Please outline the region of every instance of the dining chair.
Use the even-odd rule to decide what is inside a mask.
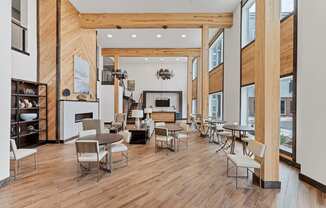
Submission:
[[[32,156],[34,156],[34,169],[38,168],[37,167],[37,149],[18,149],[15,140],[11,139],[10,139],[10,161],[13,161],[14,163],[14,177],[15,179],[17,175],[21,164],[21,161],[26,158]]]
[[[189,142],[189,134],[192,132],[191,129],[188,124],[184,123],[185,122],[180,122],[179,124],[183,129],[182,131],[177,133],[176,138],[178,142],[178,150],[179,148],[180,142],[184,142],[186,143],[186,147],[188,150]]]
[[[82,174],[82,176],[85,170],[90,171],[90,167],[92,163],[96,163],[97,167],[97,181],[99,181],[100,177],[99,173],[101,161],[105,160],[105,164],[107,164],[108,160],[108,152],[104,149],[100,150],[99,144],[97,140],[77,140],[75,144],[76,144],[77,162],[79,163]],[[83,164],[85,163],[89,164],[87,169]],[[84,134],[79,134],[82,135]]]
[[[122,136],[123,138],[124,139],[120,141],[112,144],[111,147],[111,152],[114,153],[121,153],[122,159],[120,160],[112,161],[115,163],[126,162],[126,165],[128,165],[129,158],[128,153],[128,148],[123,142],[129,143],[131,134],[130,133],[127,129],[126,131],[119,132],[118,134]]]
[[[157,122],[156,124],[155,122],[155,127],[163,127],[167,124],[164,122]]]
[[[155,130],[155,152],[157,152],[159,147],[162,148],[168,148],[171,143],[174,139],[173,137],[169,135],[169,133],[168,129],[161,127],[156,127]],[[168,149],[167,153],[168,155],[168,151],[169,151]]]
[[[246,168],[247,172],[246,178],[247,176],[247,179],[249,174],[248,173],[249,171],[253,173],[254,171],[249,170],[252,169],[258,169],[259,171],[259,184],[261,188],[261,168],[263,164],[265,157],[266,145],[258,142],[256,141],[250,141],[248,145],[248,149],[253,155],[250,157],[246,155],[241,155],[227,154],[227,176],[230,177],[234,177],[229,175],[229,161],[231,161],[235,167],[236,169],[236,173],[235,178],[236,182],[236,188],[238,188],[238,176],[238,169],[241,168]]]

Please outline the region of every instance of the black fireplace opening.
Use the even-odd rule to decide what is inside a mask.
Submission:
[[[90,113],[81,113],[75,114],[75,123],[79,123],[80,122],[84,119],[93,119],[93,112],[88,112]]]

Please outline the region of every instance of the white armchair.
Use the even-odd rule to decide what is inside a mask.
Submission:
[[[10,160],[14,162],[14,178],[16,178],[16,176],[18,173],[19,167],[22,160],[23,159],[32,156],[34,156],[34,167],[36,170],[37,166],[37,149],[17,149],[16,143],[15,140],[11,139],[10,140]]]

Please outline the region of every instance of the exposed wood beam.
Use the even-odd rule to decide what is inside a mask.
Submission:
[[[149,48],[103,48],[102,51],[102,55],[105,57],[112,57],[116,56],[125,57],[186,57],[190,56],[195,57],[200,55],[201,48],[198,48]]]
[[[228,28],[232,26],[233,22],[233,13],[125,13],[121,14],[113,13],[101,13],[97,14],[93,13],[80,13],[80,19],[81,27],[89,29],[116,28],[161,28],[165,27],[172,28],[201,28],[203,24],[212,27],[217,27]]]
[[[256,2],[256,30],[255,53],[255,89],[256,101],[255,130],[256,140],[257,140],[265,144],[267,148],[262,170],[263,176],[263,184],[265,188],[280,188],[279,167],[279,148],[280,126],[280,42],[280,15],[279,11],[280,5],[279,1],[271,0],[261,0]]]

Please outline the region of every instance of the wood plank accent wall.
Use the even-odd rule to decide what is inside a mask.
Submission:
[[[281,22],[281,50],[280,48],[281,56],[281,76],[287,75],[293,73],[293,60],[294,56],[293,52],[294,26],[294,16],[292,15]],[[255,59],[254,61],[255,42],[252,42],[251,44],[242,49],[242,54],[241,52],[242,60],[242,69],[241,82],[242,86],[252,84],[254,84],[254,65]]]
[[[201,101],[200,105],[198,105],[201,110],[202,118],[205,119],[208,117],[209,101],[209,74],[208,70],[209,66],[209,28],[207,25],[203,25],[202,32],[202,45],[201,62],[200,63],[201,67],[200,69],[201,73],[201,82],[202,88],[198,91],[201,92]]]
[[[220,64],[218,67],[213,70],[209,72],[209,93],[220,92],[218,91],[223,91],[223,78],[224,64]]]
[[[87,97],[88,101],[96,101],[96,73],[96,31],[94,30],[82,29],[80,24],[79,17],[79,13],[69,1],[70,0],[61,0],[61,25],[60,29],[61,37],[61,83],[60,90],[66,89],[66,88],[70,89],[71,93],[70,97],[64,97],[64,99],[77,100],[78,94],[74,93],[74,55],[77,55],[86,60],[87,60],[90,65],[90,93]]]
[[[80,15],[81,19],[81,24],[83,28],[93,29],[106,28],[148,28],[160,28],[164,27],[175,28],[199,28],[203,25],[207,25],[211,27],[220,27],[227,28],[232,26],[233,22],[233,13],[126,13],[120,14],[110,13],[88,14],[85,13]]]
[[[38,78],[40,82],[47,83],[48,85],[48,132],[49,140],[56,140],[56,131],[57,127],[56,112],[57,107],[56,90],[56,43],[57,39],[56,37],[57,29],[56,31],[57,17],[57,0],[43,0],[38,2],[38,26],[38,36],[39,34],[38,47],[39,50],[38,55]]]

